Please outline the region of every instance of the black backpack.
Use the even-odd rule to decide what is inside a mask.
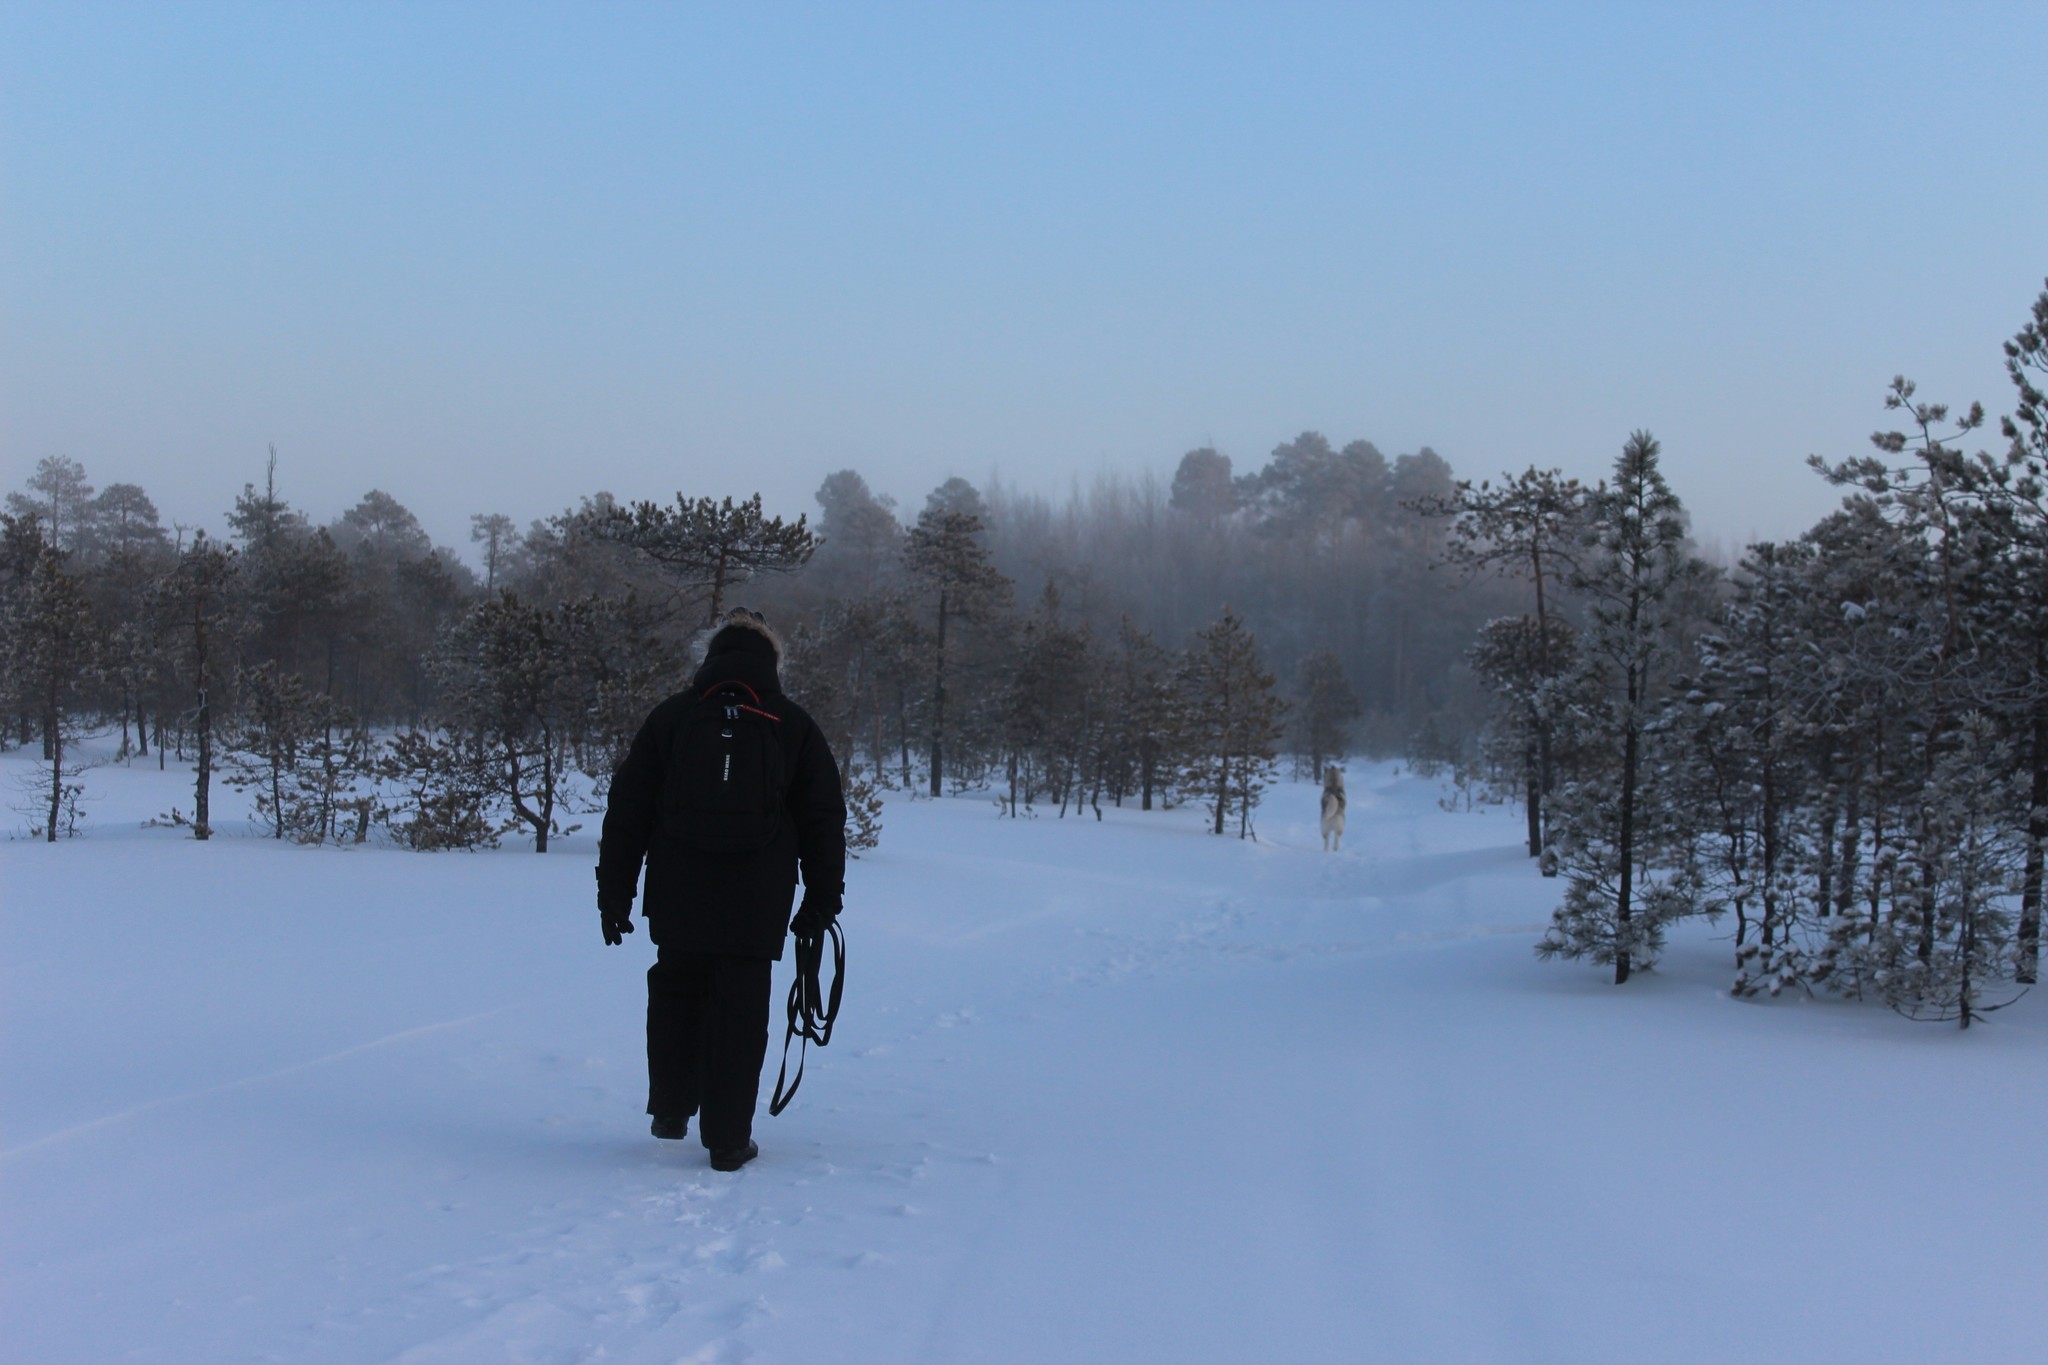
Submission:
[[[781,737],[782,720],[762,707],[759,695],[741,682],[716,683],[690,700],[677,726],[664,790],[663,823],[668,834],[682,846],[706,852],[729,854],[757,853],[772,844],[782,829],[787,777]]]

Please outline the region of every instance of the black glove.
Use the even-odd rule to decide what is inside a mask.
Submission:
[[[838,910],[814,901],[807,897],[793,916],[789,928],[798,938],[821,939],[831,924],[837,917]]]
[[[632,917],[632,906],[630,900],[622,905],[616,904],[600,904],[601,924],[606,945],[618,945],[622,943],[624,935],[636,932]]]

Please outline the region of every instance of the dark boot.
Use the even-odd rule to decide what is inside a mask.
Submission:
[[[667,1140],[679,1140],[687,1136],[688,1116],[657,1114],[651,1117],[650,1131],[654,1138]]]
[[[712,1151],[710,1155],[710,1164],[714,1170],[724,1172],[735,1171],[759,1155],[758,1145],[750,1139],[742,1148]]]

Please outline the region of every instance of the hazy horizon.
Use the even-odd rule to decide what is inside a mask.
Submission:
[[[1863,453],[1894,372],[1918,378],[1923,398],[2009,408],[2000,352],[2048,274],[2048,185],[2024,170],[2048,15],[2039,5],[1802,7],[1468,6],[1430,12],[1319,6],[860,8],[8,6],[0,26],[0,481],[17,490],[42,457],[69,455],[98,483],[140,483],[170,520],[214,527],[277,444],[280,492],[322,522],[379,486],[465,556],[472,512],[544,517],[600,489],[628,498],[761,493],[776,514],[808,513],[824,475],[849,466],[911,510],[949,474],[1058,497],[1103,473],[1168,477],[1186,449],[1213,444],[1247,472],[1304,429],[1398,454],[1431,445],[1465,478],[1552,464],[1591,481],[1639,426],[1662,439],[1668,475],[1710,545],[1795,535],[1838,500],[1802,461]]]

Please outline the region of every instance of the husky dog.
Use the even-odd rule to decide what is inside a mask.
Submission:
[[[1341,769],[1332,765],[1325,768],[1323,788],[1321,795],[1321,818],[1320,825],[1325,851],[1334,851],[1339,848],[1345,827],[1347,801]]]

